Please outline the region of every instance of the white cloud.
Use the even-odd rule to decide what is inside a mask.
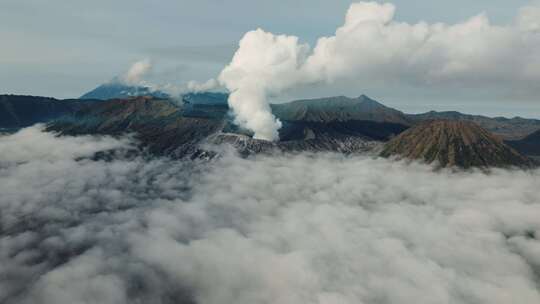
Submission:
[[[38,159],[42,161],[56,161],[68,158],[74,158],[90,156],[99,151],[110,150],[128,147],[129,141],[122,139],[118,140],[107,136],[97,137],[84,136],[74,137],[59,137],[54,133],[46,133],[42,131],[46,126],[38,124],[38,125],[23,129],[16,133],[10,136],[0,136],[0,166],[6,163],[20,163]]]
[[[143,81],[143,77],[147,74],[152,70],[152,65],[149,59],[143,59],[145,60],[138,61],[133,64],[123,77],[124,82],[129,85],[140,85]]]
[[[118,79],[123,83],[132,86],[142,86],[147,88],[154,92],[163,92],[169,94],[170,96],[177,97],[189,93],[195,93],[215,90],[222,89],[222,87],[216,79],[209,79],[203,82],[192,80],[180,85],[168,82],[164,83],[158,83],[144,79],[153,69],[153,65],[149,59],[145,59],[134,63],[126,73]]]
[[[220,86],[217,80],[213,79],[208,80],[204,82],[190,81],[187,84],[187,91],[190,92],[199,92],[210,91],[219,88]]]
[[[230,92],[229,103],[236,115],[236,123],[255,132],[254,138],[270,140],[275,140],[279,138],[277,130],[281,127],[280,121],[273,116],[266,98],[270,94],[276,94],[298,82],[300,75],[298,69],[305,56],[308,46],[299,44],[297,37],[282,35],[274,35],[260,29],[246,33],[240,42],[240,45],[231,62],[220,74],[219,79]]]
[[[74,138],[55,138],[59,151],[65,146],[67,151],[53,153],[64,157],[25,157],[26,163],[14,164],[6,153],[0,153],[0,162],[6,164],[0,170],[0,274],[0,301],[4,303],[257,303],[336,303],[539,303],[540,262],[538,258],[540,225],[540,201],[537,194],[540,183],[540,172],[494,170],[490,173],[437,171],[428,166],[357,156],[318,154],[259,156],[247,159],[226,155],[212,162],[200,164],[162,159],[120,159],[109,161],[78,160],[69,143]],[[46,142],[49,134],[33,133],[33,142]],[[8,137],[1,140],[19,141],[24,149],[26,140]],[[93,143],[95,139],[86,137],[81,139]]]
[[[540,6],[538,1],[536,5],[531,5],[523,7],[520,11],[520,13],[518,16],[517,22],[520,28],[525,31],[536,32],[540,32]]]
[[[222,72],[218,79],[232,92],[230,102],[240,124],[254,131],[259,138],[275,141],[280,124],[269,112],[267,97],[301,85],[312,83],[334,83],[340,81],[353,81],[359,85],[397,83],[413,87],[428,88],[434,86],[462,88],[466,87],[483,90],[503,87],[510,91],[532,94],[540,93],[536,84],[540,82],[540,56],[537,51],[540,47],[540,37],[537,31],[539,7],[534,5],[523,8],[516,19],[516,23],[505,26],[492,25],[485,14],[480,14],[460,23],[452,24],[419,22],[415,24],[394,21],[395,6],[391,4],[380,4],[373,2],[360,2],[351,5],[346,15],[344,25],[337,29],[334,36],[320,38],[313,49],[299,43],[297,37],[268,33],[259,29],[245,34],[232,61]]]

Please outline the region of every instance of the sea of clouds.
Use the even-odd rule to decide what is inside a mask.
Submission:
[[[413,163],[397,162],[364,156],[347,156],[336,154],[291,154],[242,158],[230,152],[210,162],[199,163],[137,157],[100,160],[91,157],[96,151],[129,148],[131,140],[106,137],[57,137],[36,125],[9,136],[0,137],[0,303],[7,303],[286,303],[540,303],[540,197],[540,171],[451,172]]]

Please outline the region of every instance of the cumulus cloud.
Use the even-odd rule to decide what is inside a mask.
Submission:
[[[344,24],[337,29],[334,36],[320,38],[312,49],[298,42],[298,37],[268,33],[260,29],[246,33],[240,42],[239,47],[231,62],[219,75],[219,81],[231,91],[230,104],[237,116],[237,122],[253,131],[260,138],[275,141],[280,124],[272,115],[268,106],[268,96],[277,94],[300,85],[316,83],[334,83],[338,81],[353,81],[364,86],[370,83],[396,83],[423,88],[434,86],[448,86],[473,87],[481,90],[504,87],[513,90],[539,94],[537,84],[540,80],[540,56],[536,50],[540,48],[540,37],[538,33],[539,5],[531,5],[521,9],[514,23],[503,26],[492,24],[486,14],[480,14],[462,22],[453,24],[419,22],[411,24],[394,20],[395,6],[391,4],[381,4],[374,2],[359,2],[351,5],[346,15]]]
[[[540,299],[539,221],[540,207],[537,190],[540,185],[540,172],[495,170],[491,173],[435,171],[429,166],[356,156],[325,154],[276,155],[241,158],[229,153],[209,163],[174,161],[162,158],[151,160],[138,159],[105,161],[80,158],[69,143],[74,138],[55,138],[59,150],[47,156],[45,152],[15,163],[4,153],[0,153],[0,183],[0,302],[7,303],[414,303],[538,303]],[[3,137],[1,142],[19,142],[22,151],[28,141],[19,135]],[[47,142],[49,134],[34,132],[31,139],[36,143]],[[95,142],[97,138],[85,137],[80,141]]]

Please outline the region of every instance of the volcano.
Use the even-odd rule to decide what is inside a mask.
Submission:
[[[475,123],[466,121],[435,120],[424,122],[407,130],[391,140],[385,146],[380,156],[387,157],[395,156],[401,158],[421,160],[427,163],[435,163],[443,167],[457,167],[466,168],[479,167],[483,168],[492,167],[533,167],[534,162],[507,145],[498,137],[490,133]]]

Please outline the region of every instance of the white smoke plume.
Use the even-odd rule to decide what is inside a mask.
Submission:
[[[368,303],[381,304],[394,303],[535,304],[540,302],[540,200],[538,196],[540,172],[495,170],[491,173],[435,171],[429,166],[356,156],[332,154],[311,154],[260,156],[244,159],[231,154],[206,164],[158,159],[119,159],[108,162],[84,158],[93,152],[84,147],[112,138],[51,137],[35,129],[26,129],[23,133],[1,138],[0,151],[21,151],[25,154],[16,163],[8,153],[0,154],[0,302],[8,304],[135,303],[247,303]],[[31,146],[54,143],[56,147],[49,156]],[[76,141],[82,151],[74,149]]]
[[[190,81],[189,81],[186,86],[185,92],[190,92],[195,93],[209,91],[221,88],[219,82],[215,79],[210,79],[204,82]]]
[[[148,58],[140,61],[135,62],[124,75],[119,78],[122,83],[133,86],[143,86],[154,92],[163,92],[169,94],[170,96],[177,97],[189,93],[197,93],[202,92],[222,89],[222,87],[216,79],[210,79],[204,82],[202,82],[191,80],[184,84],[178,84],[168,83],[160,84],[146,80],[144,77],[148,75],[152,71],[154,67],[152,63]]]
[[[276,140],[279,136],[277,130],[281,127],[281,123],[272,114],[267,99],[267,94],[275,94],[299,82],[299,69],[304,60],[308,47],[298,43],[298,37],[280,35],[276,36],[259,29],[248,33],[240,40],[240,45],[231,62],[220,74],[219,79],[230,92],[229,103],[236,115],[236,122],[254,132],[254,138],[270,140]]]
[[[220,82],[231,91],[229,102],[237,117],[237,122],[253,131],[258,138],[276,140],[280,123],[270,112],[268,97],[303,84],[316,83],[331,83],[343,80],[355,80],[358,84],[398,82],[413,86],[426,87],[437,85],[469,87],[473,86],[479,89],[505,87],[509,90],[522,91],[536,94],[540,93],[537,85],[540,81],[540,45],[538,27],[540,6],[533,5],[522,8],[514,23],[505,26],[493,25],[485,14],[480,14],[460,23],[452,24],[419,22],[415,24],[394,21],[395,6],[391,4],[381,4],[374,2],[359,2],[351,5],[346,15],[344,25],[337,29],[334,36],[320,38],[313,49],[304,44],[300,44],[297,37],[271,34],[260,29],[246,33],[240,42],[239,47],[231,62],[219,75]]]
[[[171,83],[161,84],[156,84],[145,82],[145,86],[147,86],[150,90],[155,91],[163,92],[173,97],[179,97],[186,94],[193,93],[197,93],[213,91],[222,91],[223,88],[216,79],[210,79],[203,82],[192,80],[184,84],[175,84]]]
[[[145,59],[140,61],[135,62],[129,69],[122,78],[125,83],[129,85],[141,85],[141,82],[143,82],[143,77],[147,74],[152,70],[152,65],[149,59]]]

